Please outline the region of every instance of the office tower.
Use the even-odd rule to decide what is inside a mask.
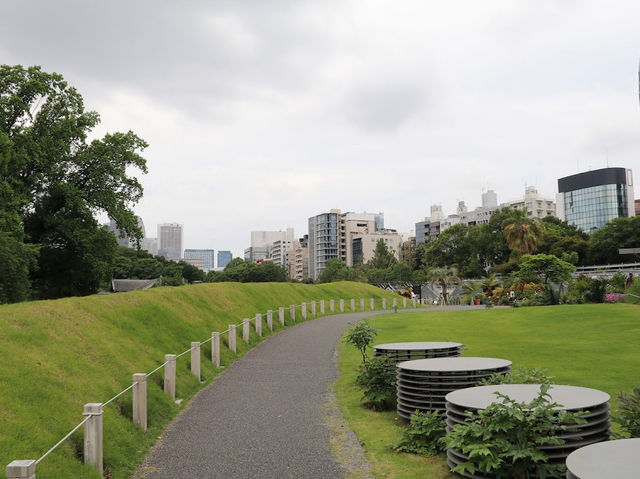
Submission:
[[[158,254],[165,257],[167,259],[177,261],[182,258],[183,244],[183,225],[175,223],[158,224]]]

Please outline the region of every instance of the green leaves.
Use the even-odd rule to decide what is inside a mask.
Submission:
[[[364,389],[363,398],[367,407],[374,410],[385,410],[394,408],[396,400],[396,364],[392,359],[386,356],[377,356],[368,361],[362,363],[359,368],[359,374],[355,383]]]
[[[429,457],[446,450],[445,444],[442,440],[446,434],[446,424],[444,416],[436,411],[430,412],[425,412],[417,411],[411,415],[409,426],[403,432],[403,437],[392,448],[397,451],[417,454]]]
[[[619,404],[614,415],[614,419],[630,437],[640,437],[640,388],[635,387],[631,393],[619,393],[618,398]]]
[[[362,355],[363,363],[367,363],[366,351],[379,331],[370,325],[365,318],[348,329],[345,336],[345,341],[358,349]]]

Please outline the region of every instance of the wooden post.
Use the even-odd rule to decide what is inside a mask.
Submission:
[[[307,317],[307,313],[306,302],[303,302],[301,305],[301,315],[303,319],[306,319]]]
[[[295,320],[295,305],[290,305],[290,317],[294,322]]]
[[[320,300],[320,312],[323,316],[325,313],[325,302],[324,300]]]
[[[279,321],[280,321],[282,326],[286,325],[285,324],[284,309],[284,307],[279,307]]]
[[[331,312],[333,313],[335,309],[335,302],[332,298],[329,303],[330,311]]]
[[[355,299],[351,299],[350,302],[350,307],[352,312],[355,312]]]
[[[255,317],[255,325],[256,333],[259,335],[257,336],[262,336],[262,317],[261,313],[257,313]]]
[[[83,416],[90,416],[90,418],[84,425],[84,463],[91,465],[97,469],[103,475],[103,428],[102,403],[88,403],[84,405]]]
[[[269,331],[273,331],[273,312],[272,310],[268,310],[267,313],[267,317],[266,321],[267,323],[267,327],[271,330]]]
[[[373,310],[375,309],[375,301],[372,297],[370,300],[370,309]]]
[[[176,354],[167,354],[165,355],[164,380],[164,392],[167,393],[175,402],[176,392]]]
[[[242,330],[243,340],[248,344],[250,340],[250,319],[246,318],[242,320]]]
[[[229,325],[229,349],[235,353],[236,351],[236,326],[234,323],[233,325]]]
[[[132,389],[133,393],[133,421],[135,425],[139,427],[145,432],[147,431],[147,375],[143,373],[135,373],[133,376],[133,383],[134,385]]]
[[[212,341],[211,339],[212,347],[212,363],[214,363],[217,368],[220,368],[220,359],[221,361],[220,352],[220,332],[212,332]]]
[[[6,479],[36,479],[36,460],[13,460],[10,464],[6,466]]]
[[[313,301],[311,303],[311,314],[312,316],[316,316],[316,303],[317,302]]]
[[[340,312],[344,312],[344,299],[340,299],[339,302],[339,306]]]
[[[198,379],[199,382],[201,378],[201,361],[200,346],[201,346],[200,342],[191,342],[191,371]]]

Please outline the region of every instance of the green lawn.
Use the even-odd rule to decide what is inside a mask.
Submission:
[[[323,299],[336,299],[396,297],[390,293],[362,283],[336,283],[320,285],[281,283],[240,284],[236,283],[197,284],[178,288],[167,287],[123,294],[33,302],[0,306],[0,470],[14,459],[37,459],[82,420],[82,405],[89,402],[104,402],[132,383],[132,373],[148,373],[164,362],[164,354],[182,352],[189,349],[191,341],[205,341],[213,331],[222,331],[246,318],[254,318],[256,313],[263,313],[263,335],[268,337],[265,314],[268,309],[273,309],[275,330],[282,329],[278,320],[277,307],[286,307],[287,327],[293,324],[288,315],[288,305]],[[171,419],[179,413],[198,390],[210,383],[220,372],[210,363],[211,347],[209,342],[202,347],[202,384],[190,373],[189,354],[177,360],[177,395],[183,402],[175,405],[162,390],[162,369],[148,379],[148,410],[149,432],[143,433],[131,423],[132,400],[130,391],[106,407],[104,413],[104,457],[106,478],[129,478],[144,456]],[[37,466],[37,478],[100,478],[96,470],[82,464],[82,429]],[[250,346],[243,343],[239,327],[237,353],[230,352],[226,346],[227,334],[221,337],[222,365],[228,365],[243,355],[260,340],[252,329]],[[345,311],[351,308],[346,300]],[[296,318],[300,322],[300,307]]]
[[[555,379],[554,383],[590,387],[605,391],[611,395],[614,403],[616,394],[640,385],[640,306],[625,304],[601,304],[460,311],[431,311],[371,317],[370,323],[380,331],[374,343],[409,341],[453,341],[463,343],[465,347],[463,355],[503,358],[513,361],[514,366],[538,367],[546,369]],[[455,477],[447,472],[444,455],[434,458],[424,458],[392,451],[389,446],[400,438],[403,424],[394,413],[374,413],[360,406],[361,393],[354,384],[360,354],[352,347],[343,343],[339,346],[340,356],[340,377],[336,385],[336,392],[340,406],[347,420],[364,446],[377,478],[435,479]]]

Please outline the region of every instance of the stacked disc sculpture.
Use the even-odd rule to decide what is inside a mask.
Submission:
[[[447,357],[457,357],[461,355],[463,344],[454,342],[400,342],[398,343],[392,343],[376,345],[373,348],[374,356],[387,356],[397,362],[419,359]]]
[[[482,380],[490,377],[495,374],[508,374],[511,370],[511,361],[493,358],[471,357],[446,357],[444,358],[422,359],[401,362],[397,364],[396,384],[397,394],[397,414],[404,419],[410,419],[411,414],[417,411],[425,412],[438,411],[444,412],[446,403],[445,396],[449,393],[456,390],[475,386]]]
[[[565,441],[563,445],[555,446],[542,446],[538,449],[547,454],[549,463],[564,464],[568,455],[580,447],[608,440],[610,423],[609,412],[610,395],[598,390],[581,387],[562,385],[554,385],[549,389],[550,401],[560,405],[557,409],[571,412],[582,413],[586,423],[569,425],[557,436]],[[446,421],[449,432],[455,425],[465,424],[467,411],[473,413],[485,409],[492,403],[500,401],[496,394],[497,392],[521,403],[528,403],[537,397],[540,391],[540,384],[501,384],[503,385],[480,386],[450,392],[446,397]],[[456,449],[448,449],[447,454],[447,461],[451,469],[469,458]],[[483,479],[487,477],[479,474],[464,473],[463,477]]]
[[[633,438],[611,441],[601,442],[582,447],[572,452],[566,459],[567,472],[566,479],[596,479],[627,478],[640,477],[640,438]]]

